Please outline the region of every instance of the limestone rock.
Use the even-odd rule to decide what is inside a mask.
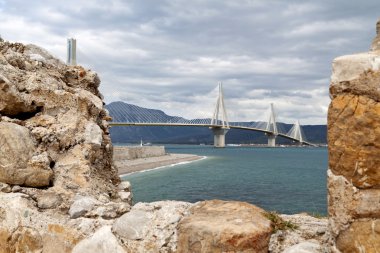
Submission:
[[[6,183],[14,185],[20,185],[36,187],[48,186],[52,178],[53,174],[50,168],[42,165],[40,167],[40,160],[43,155],[32,156],[35,150],[35,146],[28,129],[17,124],[5,122],[0,122],[0,146],[2,151],[0,154],[0,181]]]
[[[56,194],[51,192],[46,192],[48,193],[43,193],[38,196],[37,199],[37,206],[42,209],[49,209],[58,207],[62,202],[63,201],[62,197]]]
[[[39,110],[36,105],[32,105],[28,100],[25,100],[19,96],[19,93],[16,87],[12,85],[11,81],[4,75],[1,70],[5,71],[9,71],[9,68],[0,69],[0,98],[1,96],[0,105],[0,113],[4,115],[11,116],[24,115],[30,113],[35,113]]]
[[[111,226],[103,226],[95,232],[92,236],[81,241],[75,246],[72,252],[75,253],[95,253],[93,252],[102,253],[119,253],[128,252],[120,246],[116,238],[111,231]]]
[[[91,217],[101,217],[104,219],[114,219],[121,216],[122,215],[127,212],[130,211],[131,207],[129,204],[121,202],[117,203],[111,202],[104,205],[99,206],[91,212],[87,213],[86,216]]]
[[[380,54],[377,52],[368,52],[351,55],[347,55],[338,57],[334,59],[332,64],[331,87],[332,88],[331,92],[333,96],[338,92],[335,91],[345,91],[343,90],[350,91],[346,88],[353,88],[358,91],[373,90],[373,85],[366,87],[362,83],[361,85],[355,80],[361,77],[365,78],[366,73],[369,74],[372,72],[377,72],[380,68]],[[358,83],[360,87],[355,87]]]
[[[310,243],[315,246],[317,245],[322,250],[317,252],[324,252],[328,241],[328,223],[327,218],[319,218],[313,217],[305,213],[289,215],[279,215],[284,221],[289,222],[297,226],[297,228],[293,230],[289,229],[285,230],[280,230],[273,234],[271,236],[269,247],[269,252],[274,253],[279,253],[288,252],[285,250],[292,249],[293,251],[290,252],[298,252],[297,250],[305,247],[302,245],[307,245]],[[294,246],[299,245],[301,246]]]
[[[32,156],[35,150],[35,146],[31,137],[28,129],[19,125],[12,123],[4,122],[0,122],[0,139],[1,143],[0,164],[2,171],[7,169],[9,167],[13,167],[16,169],[25,169],[28,161]]]
[[[8,193],[11,192],[11,188],[8,184],[2,183],[0,183],[0,192]]]
[[[132,209],[130,212],[117,219],[113,227],[113,231],[119,236],[124,239],[131,240],[139,240],[143,239],[146,231],[144,231],[148,226],[150,220],[146,211],[136,209]]]
[[[232,202],[216,200],[200,202],[191,208],[191,214],[183,219],[179,225],[179,233],[178,252],[220,252],[224,251],[229,252],[268,252],[268,247],[270,236],[272,230],[270,221],[263,215],[264,210],[248,203],[240,202]]]
[[[188,210],[192,204],[184,202],[174,201],[157,201],[159,202],[145,203],[138,203],[127,213],[116,220],[112,228],[113,233],[122,240],[128,252],[177,252],[177,226],[179,221],[188,214]]]
[[[131,190],[131,185],[129,181],[123,181],[118,185],[118,189],[122,191],[130,192]]]
[[[321,246],[317,243],[313,242],[303,242],[286,249],[283,253],[323,253]]]
[[[354,206],[354,195],[356,191],[355,187],[350,183],[348,181],[345,177],[341,176],[337,176],[333,174],[329,169],[328,172],[328,189],[329,193],[328,198],[328,210],[330,218],[329,220],[330,232],[334,235],[338,235],[340,231],[346,229],[349,225],[353,218]]]
[[[358,191],[356,195],[355,196],[355,217],[358,218],[363,218],[367,217],[374,218],[380,218],[380,189],[372,189],[368,190],[364,190]]]
[[[88,212],[90,212],[95,206],[96,205],[100,203],[94,198],[89,196],[77,196],[74,202],[71,206],[69,212],[70,217],[73,219],[83,216]]]
[[[336,243],[337,247],[342,253],[361,252],[373,253],[377,252],[380,248],[380,219],[376,219],[372,220],[362,220],[354,221],[349,228],[341,233],[338,237]]]
[[[9,239],[10,240],[8,245],[9,245],[10,252],[26,252],[37,253],[42,251],[43,247],[42,238],[40,234],[36,229],[32,228],[23,227],[19,227],[15,232],[13,232]]]
[[[335,175],[344,175],[348,181],[352,181],[354,185],[359,188],[368,188],[375,187],[380,188],[380,172],[378,169],[380,166],[380,158],[379,154],[380,146],[380,117],[377,116],[380,114],[380,104],[367,96],[360,96],[348,94],[342,94],[335,97],[330,105],[328,116],[328,126],[329,132],[328,136],[329,148],[329,167]]]
[[[65,216],[61,215],[57,212],[53,213],[45,212],[39,212],[34,206],[34,201],[29,196],[22,193],[0,193],[0,203],[2,204],[0,210],[0,253],[3,248],[7,252],[60,252],[69,253],[77,242],[82,238],[83,234],[86,235],[92,231],[88,229],[78,231],[78,226],[69,226],[69,219]]]
[[[81,240],[83,236],[92,232],[91,228],[80,232],[84,233],[82,234],[78,233],[78,227],[71,226],[71,227],[66,224],[49,223],[47,226],[46,231],[44,229],[42,235],[43,252],[67,253],[71,253],[74,246]]]
[[[331,232],[336,235],[341,231],[346,229],[355,218],[364,218],[368,217],[373,218],[380,218],[380,189],[363,189],[361,190],[357,188],[343,176],[335,176],[329,169],[328,172],[329,206],[330,224]]]
[[[12,192],[16,193],[17,192],[21,192],[22,190],[22,188],[18,185],[16,185],[12,187]]]
[[[118,194],[121,199],[122,200],[126,202],[131,204],[132,202],[132,193],[130,192],[126,192],[122,191],[118,193]]]
[[[85,143],[93,144],[98,145],[100,146],[102,142],[102,131],[98,125],[94,123],[91,122],[86,126],[85,131],[84,138],[85,136]]]

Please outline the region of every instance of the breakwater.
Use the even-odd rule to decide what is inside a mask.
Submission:
[[[124,160],[132,160],[134,159],[145,158],[163,156],[166,154],[164,146],[114,146],[114,149],[113,158],[115,161]]]

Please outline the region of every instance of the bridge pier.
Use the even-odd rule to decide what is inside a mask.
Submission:
[[[277,135],[271,134],[267,134],[268,138],[268,147],[275,147],[276,145],[276,139]]]
[[[225,146],[225,136],[229,129],[225,128],[218,128],[212,127],[211,129],[214,135],[214,147],[219,148],[224,148]]]

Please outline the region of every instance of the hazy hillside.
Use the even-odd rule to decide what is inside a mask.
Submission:
[[[153,127],[140,127],[129,126],[125,127],[112,127],[110,132],[113,143],[139,143],[141,138],[145,142],[158,143],[193,144],[198,144],[202,143],[209,144],[213,143],[213,138],[211,130],[205,127],[163,127],[159,126]],[[179,117],[170,116],[159,110],[145,108],[121,102],[114,102],[105,106],[115,121],[125,121],[125,115],[127,114],[129,119],[133,119],[137,122],[144,119],[148,114],[150,118],[156,118],[168,120]],[[246,143],[267,143],[267,138],[263,133],[245,130],[230,129],[226,137],[226,142],[239,144]],[[308,141],[315,143],[326,143],[327,138],[326,135],[327,131],[326,125],[305,125],[303,129]],[[285,130],[289,130],[293,125],[280,123]],[[289,143],[287,139],[278,138],[278,143]]]

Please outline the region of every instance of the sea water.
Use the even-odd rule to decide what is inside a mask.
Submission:
[[[165,150],[170,153],[179,153],[194,154],[208,157],[205,159],[189,163],[166,167],[145,172],[133,173],[122,178],[131,182],[134,196],[134,203],[141,202],[148,202],[162,200],[178,200],[192,202],[211,199],[233,200],[244,201],[257,205],[267,210],[272,210],[288,214],[307,212],[313,214],[326,215],[326,195],[327,148],[319,147],[278,147],[274,148],[258,147],[237,147],[215,148],[210,146],[168,145]]]

